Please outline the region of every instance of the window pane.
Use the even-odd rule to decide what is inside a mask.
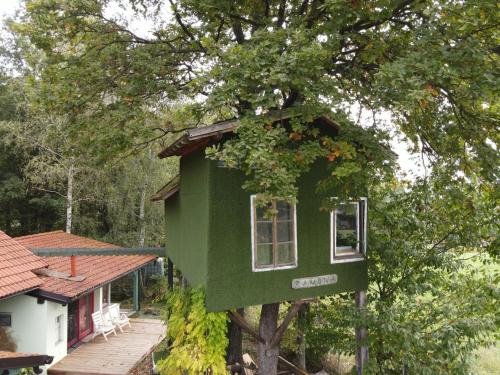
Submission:
[[[273,218],[269,217],[270,210],[272,209],[272,205],[270,204],[266,206],[262,207],[257,206],[256,203],[258,202],[255,202],[256,212],[256,220],[259,221],[271,221],[272,219]],[[267,213],[268,215],[265,214]]]
[[[257,246],[257,253],[256,262],[257,266],[273,265],[272,256],[272,244],[260,244],[258,245]]]
[[[277,263],[280,264],[288,264],[293,263],[294,259],[293,246],[293,242],[288,242],[290,243],[279,243],[278,246],[278,256]]]
[[[285,201],[277,201],[276,206],[278,212],[277,213],[277,220],[280,221],[286,221],[291,220],[291,215],[292,213],[290,204],[289,204]]]
[[[287,221],[289,222],[284,221],[286,222],[277,222],[277,241],[280,242],[289,242],[293,241],[293,232],[292,221]]]
[[[356,253],[358,239],[357,222],[357,203],[352,204],[346,204],[342,205],[336,209],[336,255],[344,255]]]
[[[257,222],[257,232],[256,236],[257,240],[257,243],[271,243],[273,242],[272,231],[272,222]]]

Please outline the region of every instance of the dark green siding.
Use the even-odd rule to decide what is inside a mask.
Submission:
[[[241,172],[219,167],[216,162],[206,160],[204,150],[200,150],[181,159],[180,191],[166,201],[167,254],[193,286],[205,286],[207,295],[207,309],[211,312],[239,307],[325,295],[346,291],[364,290],[368,287],[366,261],[336,264],[330,264],[330,214],[320,210],[322,198],[316,192],[316,183],[327,174],[326,162],[317,164],[310,172],[301,177],[299,184],[299,202],[296,209],[297,217],[298,266],[292,269],[252,272],[250,194],[242,190],[244,179]],[[295,290],[291,287],[293,279],[325,275],[337,274],[338,282],[334,285]],[[336,131],[320,124],[321,132],[334,136]]]
[[[210,222],[207,297],[207,308],[211,311],[224,310],[237,307],[297,299],[341,292],[367,289],[367,270],[365,261],[330,265],[330,216],[328,212],[320,211],[321,198],[316,192],[316,183],[326,173],[326,169],[318,165],[299,180],[299,201],[297,208],[298,267],[293,269],[252,272],[250,198],[250,194],[241,189],[244,179],[239,172],[218,167],[216,163],[210,162],[209,194]],[[317,276],[337,273],[338,281],[336,285],[297,290],[291,288],[292,280],[297,278]]]
[[[199,151],[181,159],[180,170],[181,177],[180,182],[180,190],[166,201],[165,209],[166,217],[167,254],[192,285],[202,285],[206,287],[207,275],[207,257],[209,240],[208,236],[209,224],[208,190],[209,182],[209,161],[204,158],[204,151]]]

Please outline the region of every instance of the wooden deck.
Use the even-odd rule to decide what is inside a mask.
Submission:
[[[49,375],[126,375],[164,338],[166,329],[164,325],[160,320],[148,319],[131,319],[132,328],[124,327],[124,333],[117,332],[117,336],[109,335],[107,343],[102,336],[98,336],[94,340],[83,344],[47,370]]]

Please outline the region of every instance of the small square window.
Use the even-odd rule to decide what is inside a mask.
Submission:
[[[0,313],[0,327],[11,327],[12,325],[12,318],[11,313]]]
[[[257,271],[296,267],[297,263],[296,232],[296,223],[295,206],[281,200],[275,200],[266,207],[257,206],[257,196],[251,196],[252,224],[253,271]],[[273,211],[275,215],[270,216],[266,213],[269,209]]]
[[[363,198],[359,201],[340,204],[331,214],[331,259],[332,263],[339,262],[345,262],[362,260],[366,254],[366,247],[367,199]]]

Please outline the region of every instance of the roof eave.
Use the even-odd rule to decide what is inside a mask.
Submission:
[[[15,292],[11,294],[6,295],[2,297],[0,297],[0,300],[3,300],[15,297],[20,295],[27,294],[28,294],[33,291],[38,289],[39,288],[41,284],[31,288],[25,289],[21,291]]]
[[[0,369],[3,370],[25,368],[29,368],[41,366],[50,364],[53,360],[53,356],[34,354],[30,355],[20,355],[19,357],[9,358],[4,358],[0,359]]]

